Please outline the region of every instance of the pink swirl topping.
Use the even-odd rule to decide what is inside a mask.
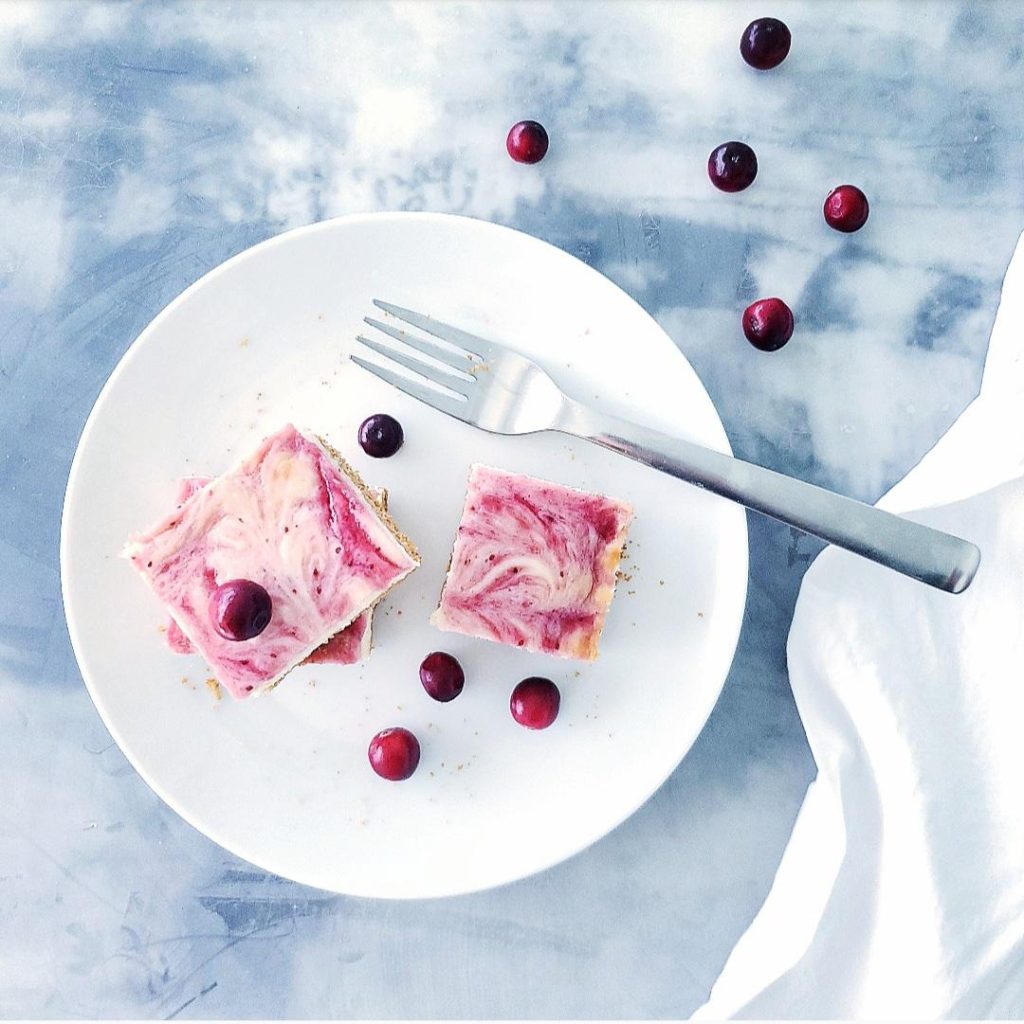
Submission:
[[[303,664],[336,664],[349,665],[358,663],[370,655],[372,608],[358,615],[355,620],[316,649],[306,658]],[[175,653],[186,655],[194,653],[194,647],[171,616],[166,627],[165,638],[168,647]],[[209,477],[186,477],[179,481],[177,500],[179,507],[195,493],[211,482]],[[387,508],[387,492],[379,489],[374,496],[383,508]]]
[[[466,501],[440,603],[431,620],[438,628],[563,657],[590,660],[597,658],[599,639],[614,592],[616,570],[633,512],[627,504],[556,484],[475,464],[471,469]]]
[[[270,686],[366,610],[418,564],[418,557],[409,551],[345,467],[341,468],[320,444],[289,425],[266,440],[236,468],[200,488],[169,515],[126,545],[125,553],[225,688],[238,699]],[[271,622],[260,636],[241,642],[219,637],[207,614],[210,595],[223,581],[239,578],[254,580],[266,589],[274,603]]]

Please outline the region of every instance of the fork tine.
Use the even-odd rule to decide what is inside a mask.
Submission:
[[[395,387],[404,393],[423,402],[428,405],[453,417],[465,421],[467,417],[468,402],[458,398],[454,398],[442,392],[419,384],[376,364],[370,362],[350,353],[350,359],[360,367]]]
[[[356,340],[379,354],[430,381],[440,384],[465,397],[465,389],[472,386],[473,381],[444,369],[436,367],[413,355],[408,355],[400,349],[379,342],[359,334]]]
[[[464,354],[451,348],[440,346],[427,339],[423,339],[404,330],[370,317],[364,317],[364,322],[388,335],[397,341],[433,358],[458,371],[469,372],[469,365],[474,357],[470,354]]]
[[[418,328],[436,336],[464,350],[467,355],[475,357],[479,362],[490,357],[493,351],[492,344],[484,339],[453,326],[404,308],[373,298],[374,305],[386,312]]]

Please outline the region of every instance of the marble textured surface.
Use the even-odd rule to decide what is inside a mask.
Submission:
[[[1004,269],[1024,220],[1024,6],[1016,3],[803,3],[762,4],[104,4],[0,4],[0,993],[0,1016],[682,1017],[702,1002],[729,950],[763,900],[813,768],[787,686],[784,643],[800,576],[818,546],[778,525],[751,520],[752,572],[745,628],[725,692],[698,744],[663,789],[631,820],[582,855],[540,876],[491,893],[445,901],[400,905],[335,897],[269,876],[232,858],[181,821],[136,777],[106,733],[81,682],[62,621],[57,553],[62,492],[79,432],[102,383],[133,338],[173,296],[223,259],[283,229],[351,211],[413,208],[461,212],[514,225],[570,250],[618,282],[658,318],[707,383],[738,454],[871,500],[912,466],[975,394]],[[763,293],[787,297],[799,321],[790,346],[768,357],[751,350],[738,331],[742,306]],[[756,74],[737,57],[740,29],[769,8],[793,27],[793,54],[775,73]],[[703,170],[709,149],[730,137],[750,141],[761,159],[757,183],[739,197],[715,193]],[[827,230],[819,212],[826,191],[843,180],[861,184],[873,203],[868,227],[848,238]],[[502,146],[507,126],[524,115],[544,121],[553,137],[549,158],[532,169],[510,163]]]

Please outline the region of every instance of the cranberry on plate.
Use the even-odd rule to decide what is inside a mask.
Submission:
[[[463,669],[457,659],[445,652],[435,651],[427,656],[420,665],[419,674],[422,685],[429,696],[440,702],[450,702],[462,692],[465,680]]]
[[[825,220],[832,228],[845,233],[851,233],[857,231],[865,224],[869,214],[869,206],[867,198],[863,192],[855,186],[847,184],[838,186],[829,193],[824,202],[823,211]]]
[[[272,601],[267,591],[259,584],[247,579],[233,579],[222,584],[212,593],[209,604],[209,615],[215,629],[222,638],[233,641],[242,641],[254,638],[265,630],[272,617]]]
[[[790,340],[794,329],[794,320],[792,312],[786,303],[775,297],[757,300],[746,308],[742,317],[743,332],[750,343],[762,351],[774,351],[780,348]]]
[[[549,144],[548,134],[543,126],[535,120],[522,120],[513,125],[508,134],[506,141],[506,148],[510,157],[517,162],[529,164],[535,164],[542,160],[547,152]]]
[[[389,414],[379,413],[366,418],[359,427],[358,436],[359,444],[367,455],[376,458],[385,458],[394,455],[401,447],[404,441],[404,433],[401,424]]]
[[[368,748],[368,759],[373,770],[381,777],[390,781],[401,781],[407,779],[415,772],[420,760],[420,745],[414,734],[400,726],[383,730],[374,736]]]
[[[560,694],[556,685],[549,679],[541,677],[531,677],[521,681],[513,690],[510,700],[510,711],[515,721],[529,729],[537,730],[549,727],[555,720],[558,714],[560,705]]]

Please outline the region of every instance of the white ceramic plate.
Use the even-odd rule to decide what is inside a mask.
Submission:
[[[266,869],[311,885],[353,895],[408,898],[460,894],[512,881],[561,861],[611,831],[658,788],[690,748],[720,693],[738,639],[747,582],[747,527],[742,509],[600,449],[556,435],[505,438],[488,435],[432,411],[365,374],[346,359],[374,296],[415,308],[515,346],[542,363],[577,397],[727,452],[727,439],[709,397],[685,359],[653,320],[610,281],[559,249],[513,230],[464,218],[427,214],[382,214],[339,219],[281,235],[226,262],[181,295],[142,333],[111,376],[88,420],[72,467],[63,517],[61,561],[67,622],[84,679],[110,732],[142,777],[185,819],[230,851]],[[302,667],[270,694],[238,703],[213,699],[202,662],[165,649],[160,607],[118,552],[128,534],[147,525],[171,506],[178,476],[221,473],[261,438],[289,420],[326,436],[373,484],[388,488],[394,518],[421,548],[423,566],[394,592],[375,617],[375,650],[365,665]],[[427,623],[439,593],[473,460],[628,499],[637,511],[598,662],[578,664],[439,632]],[[398,724],[414,730],[423,746],[419,771],[405,783],[387,783],[372,774],[365,752],[374,732]],[[549,675],[563,691],[561,716],[546,732],[528,732],[512,721],[507,704],[515,682],[529,675]],[[453,652],[466,668],[467,688],[449,705],[433,702],[418,683],[418,664],[435,648]],[[358,422],[378,410],[392,412],[404,425],[407,443],[392,460],[371,460],[355,443]]]

